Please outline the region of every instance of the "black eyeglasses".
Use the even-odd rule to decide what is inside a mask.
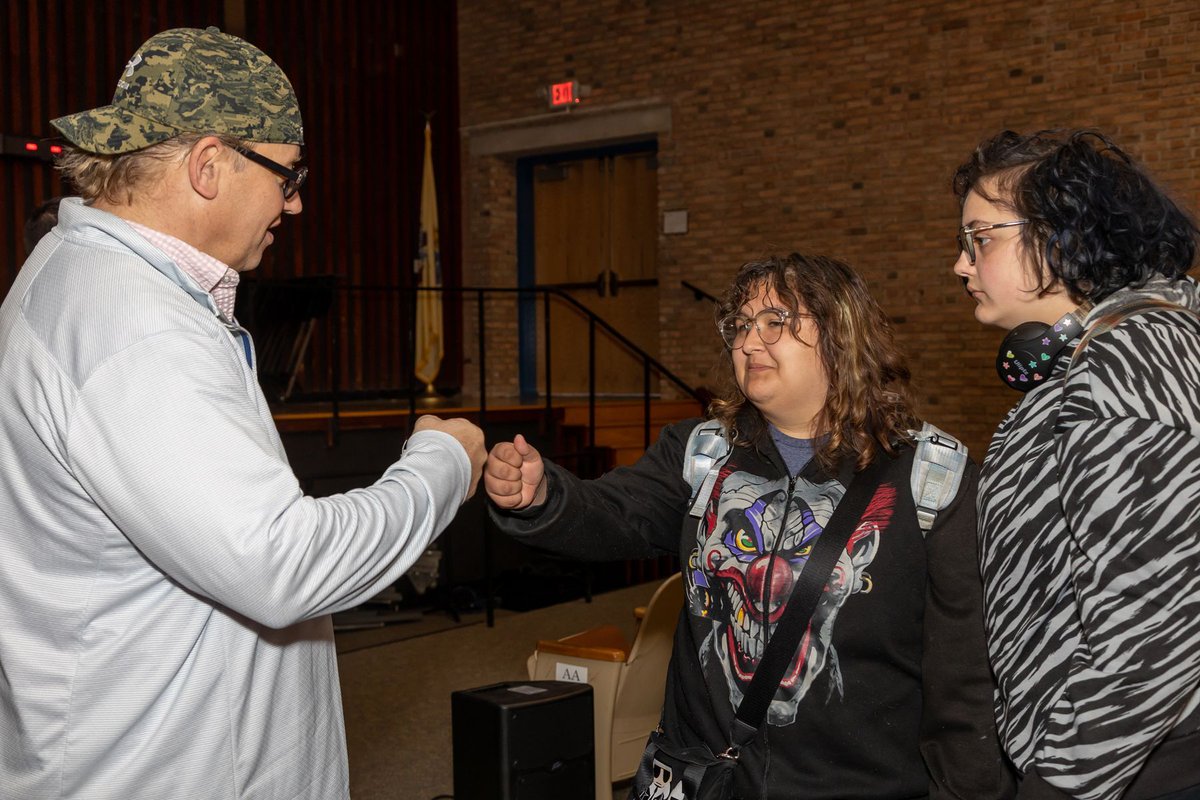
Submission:
[[[271,159],[256,152],[242,145],[232,145],[236,151],[250,160],[284,178],[284,182],[281,186],[285,200],[289,200],[297,194],[307,179],[308,173],[308,166],[303,166],[296,170],[288,168]]]
[[[976,261],[975,242],[975,234],[993,229],[1017,226],[1028,224],[1029,220],[1021,219],[1012,221],[983,225],[973,228],[966,226],[960,227],[957,237],[960,251],[967,253],[969,264],[974,265]]]
[[[794,314],[788,310],[769,308],[761,311],[752,318],[737,314],[724,317],[717,322],[718,330],[727,347],[732,350],[743,346],[752,327],[756,328],[764,344],[773,344],[779,341],[787,324],[787,320],[794,316],[798,318],[812,317],[807,314]]]

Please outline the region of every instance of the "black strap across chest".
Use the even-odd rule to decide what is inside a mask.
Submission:
[[[851,479],[849,487],[817,541],[802,571],[737,711],[730,737],[735,749],[750,742],[765,719],[771,702],[787,669],[794,659],[796,650],[822,596],[831,574],[880,482],[886,465],[887,457],[880,456],[868,468]]]

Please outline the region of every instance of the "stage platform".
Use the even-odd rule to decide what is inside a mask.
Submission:
[[[492,401],[484,407],[460,397],[407,400],[357,400],[332,403],[287,403],[272,409],[288,458],[304,492],[317,498],[371,485],[400,456],[413,416],[432,412],[443,417],[462,416],[483,423],[488,447],[521,434],[546,457],[583,477],[594,477],[613,467],[634,462],[665,425],[701,413],[695,400],[652,400],[649,423],[645,424],[645,404],[641,399],[605,398],[596,400],[594,429],[589,424],[592,413],[586,398],[557,398],[548,410],[545,402]],[[419,606],[431,604],[457,614],[478,607],[526,610],[663,576],[674,567],[666,560],[583,565],[546,555],[504,536],[489,531],[484,493],[478,492],[464,504],[439,540],[438,595],[420,600]],[[411,602],[385,603],[387,614],[411,612]],[[411,594],[403,580],[398,588],[405,597]]]
[[[488,433],[524,432],[521,427],[532,427],[535,433],[547,434],[551,426],[567,434],[568,442],[555,442],[576,447],[589,445],[612,450],[613,464],[631,464],[657,436],[663,425],[700,414],[702,410],[698,402],[691,399],[652,399],[649,404],[649,425],[647,430],[645,402],[640,398],[597,398],[595,406],[595,436],[589,441],[591,411],[587,397],[555,398],[549,405],[542,399],[524,402],[516,398],[489,398],[485,406],[476,398],[462,396],[446,397],[425,395],[414,399],[352,400],[337,402],[294,402],[272,405],[272,412],[280,434],[307,433],[324,433],[331,447],[340,436],[352,431],[373,430],[409,430],[413,417],[431,413],[443,417],[464,417],[484,425]]]

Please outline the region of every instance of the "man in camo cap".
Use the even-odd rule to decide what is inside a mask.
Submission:
[[[256,268],[283,214],[299,214],[302,208],[299,192],[307,177],[307,167],[297,167],[304,141],[300,109],[290,81],[274,61],[247,41],[211,28],[168,30],[149,39],[125,65],[110,105],[51,120],[51,124],[70,142],[59,166],[90,206],[183,240],[222,262],[230,270],[217,284],[216,297],[232,297],[239,272]],[[250,187],[234,186],[238,196],[235,203],[200,202],[206,214],[223,213],[223,225],[194,231],[194,200],[214,200],[216,174],[209,170],[218,162],[249,180]],[[179,209],[164,207],[156,195],[168,166],[186,164],[188,177],[199,197],[170,193],[170,201],[182,201]],[[244,177],[248,159],[263,168]],[[279,185],[272,193],[260,192],[270,180]],[[252,191],[241,197],[243,187]]]
[[[303,127],[295,93],[281,69],[258,48],[211,28],[168,30],[149,39],[125,65],[111,104],[52,121],[70,144],[60,166],[81,195],[61,202],[58,225],[40,240],[0,309],[0,798],[181,798],[213,800],[348,798],[347,762],[330,613],[360,604],[398,579],[474,490],[485,456],[481,431],[467,421],[422,417],[401,458],[373,485],[354,493],[318,499],[304,496],[288,463],[256,376],[253,343],[234,318],[233,301],[239,273],[257,266],[283,217],[301,212]]]
[[[76,147],[91,153],[109,155],[134,152],[165,141],[182,133],[215,133],[253,142],[304,145],[300,110],[291,83],[271,58],[248,42],[211,27],[205,30],[177,29],[162,32],[144,44],[127,63],[110,105],[53,120],[52,124]]]

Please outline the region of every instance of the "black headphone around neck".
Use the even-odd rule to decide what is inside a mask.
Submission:
[[[1082,334],[1082,323],[1088,308],[1081,306],[1068,313],[1052,325],[1041,322],[1027,322],[1014,327],[1005,337],[1000,346],[996,361],[997,372],[1005,385],[1022,392],[1028,392],[1043,384],[1051,373],[1057,356],[1073,340]]]

